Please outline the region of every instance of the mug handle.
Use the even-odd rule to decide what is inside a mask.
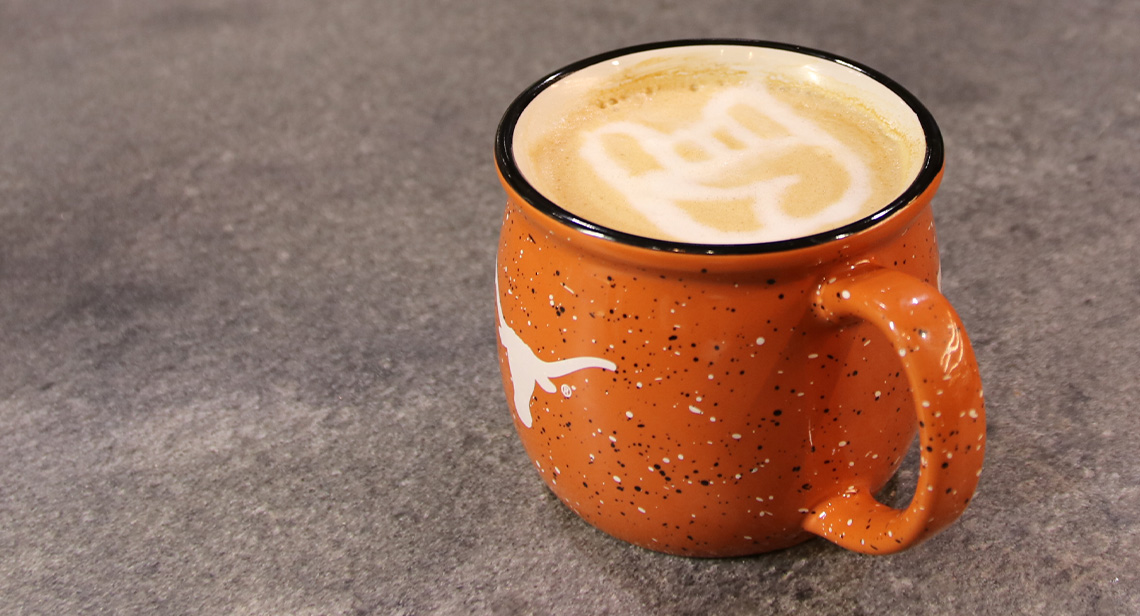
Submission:
[[[919,429],[921,460],[916,492],[906,510],[894,509],[877,501],[868,486],[856,486],[811,508],[802,527],[849,550],[871,554],[889,554],[917,545],[959,518],[973,496],[983,464],[985,440],[985,417],[981,382],[974,354],[960,319],[944,296],[935,287],[896,270],[867,266],[826,281],[817,288],[813,309],[819,318],[837,325],[862,320],[880,329],[898,354],[913,396]]]

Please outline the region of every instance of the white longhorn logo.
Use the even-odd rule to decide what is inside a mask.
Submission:
[[[507,323],[502,309],[501,298],[498,292],[498,280],[496,275],[496,300],[499,324],[498,329],[500,342],[506,350],[509,374],[513,387],[513,403],[515,410],[523,424],[528,428],[532,426],[533,418],[530,409],[531,399],[536,385],[550,394],[557,390],[551,379],[561,377],[576,371],[589,368],[599,368],[616,372],[616,364],[606,359],[594,357],[578,357],[548,362],[540,359],[513,329]]]

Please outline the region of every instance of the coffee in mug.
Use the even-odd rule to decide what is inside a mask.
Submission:
[[[957,520],[973,497],[985,451],[984,405],[976,361],[959,317],[938,290],[940,271],[931,202],[943,174],[942,138],[931,114],[904,88],[868,67],[819,51],[769,42],[712,40],[659,43],[611,52],[573,64],[537,82],[509,106],[496,137],[496,163],[507,197],[496,270],[496,319],[503,384],[516,429],[534,468],[557,497],[586,521],[620,539],[657,551],[690,556],[731,556],[784,548],[818,535],[854,551],[883,554],[910,548]],[[890,508],[876,498],[917,437],[921,463],[914,497],[904,509]]]
[[[524,130],[516,132],[515,152],[521,172],[542,193],[578,217],[634,235],[693,243],[736,244],[792,239],[830,230],[870,215],[900,195],[917,176],[926,148],[916,115],[875,81],[850,79],[850,74],[822,61],[805,68],[803,61],[779,49],[757,48],[748,63],[733,62],[714,47],[677,47],[586,68],[567,76],[534,102],[519,119]]]

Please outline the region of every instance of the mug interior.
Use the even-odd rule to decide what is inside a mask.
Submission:
[[[524,199],[544,214],[591,235],[649,249],[702,254],[734,254],[773,252],[830,242],[865,229],[904,207],[924,191],[942,169],[942,139],[932,116],[913,95],[885,76],[869,68],[825,52],[770,42],[748,41],[698,40],[660,43],[619,50],[578,62],[554,73],[534,84],[514,101],[501,122],[496,142],[496,158],[504,180]],[[699,244],[649,238],[612,229],[570,213],[542,194],[527,178],[533,176],[533,163],[526,154],[548,129],[575,112],[592,91],[621,72],[648,59],[658,60],[674,58],[715,62],[760,78],[773,73],[806,83],[825,85],[832,91],[866,106],[910,141],[926,151],[908,170],[914,179],[902,194],[868,216],[824,232],[797,238],[749,244]]]

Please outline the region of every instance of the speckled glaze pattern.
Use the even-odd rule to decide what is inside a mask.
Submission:
[[[939,260],[931,203],[942,177],[940,148],[907,200],[881,218],[829,240],[750,252],[676,251],[641,245],[556,218],[523,195],[535,195],[499,155],[500,177],[508,198],[502,226],[496,276],[499,348],[503,382],[518,433],[534,468],[558,498],[589,523],[618,538],[656,551],[699,557],[735,556],[785,548],[818,535],[857,552],[885,554],[915,546],[958,518],[972,499],[982,467],[985,444],[985,413],[978,367],[960,319],[938,290]],[[922,460],[915,497],[903,511],[881,504],[874,496],[896,471],[917,433]]]
[[[590,236],[544,216],[507,186],[509,198],[503,223],[497,271],[501,371],[519,434],[536,470],[555,494],[578,515],[609,534],[647,548],[680,555],[725,557],[788,547],[817,534],[855,551],[886,554],[917,544],[957,518],[973,496],[984,452],[984,409],[977,367],[960,321],[936,289],[939,267],[930,200],[937,183],[906,208],[869,230],[829,244],[774,254],[705,256],[652,251]],[[873,496],[897,469],[917,430],[923,451],[918,490],[909,508],[899,512],[878,503]],[[581,358],[601,358],[614,367],[588,366],[562,374],[514,380],[503,328],[514,333],[545,366]]]

